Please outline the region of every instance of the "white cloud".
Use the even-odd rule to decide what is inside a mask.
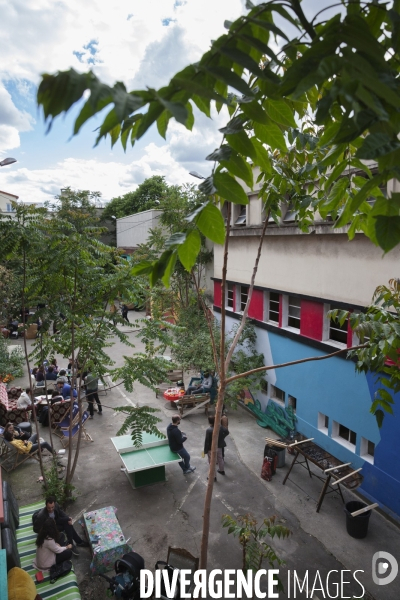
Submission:
[[[19,132],[32,130],[33,118],[26,112],[17,109],[12,100],[10,93],[0,84],[0,152],[4,152],[11,149],[20,147],[20,141]]]

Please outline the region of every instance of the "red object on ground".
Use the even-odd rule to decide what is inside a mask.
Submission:
[[[168,401],[172,402],[179,399],[185,394],[185,390],[178,388],[168,388],[163,394],[164,398]]]

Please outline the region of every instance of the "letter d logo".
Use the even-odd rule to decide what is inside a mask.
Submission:
[[[389,584],[394,581],[398,573],[398,565],[397,561],[393,555],[387,552],[383,551],[379,551],[374,554],[372,558],[372,577],[375,584],[380,585],[385,585]],[[390,572],[389,570],[390,565]],[[389,573],[386,575],[384,574]]]

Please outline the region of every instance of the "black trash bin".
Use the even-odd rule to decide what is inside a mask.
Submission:
[[[346,525],[347,533],[352,537],[357,539],[361,539],[367,536],[369,520],[371,514],[371,510],[365,512],[357,516],[352,517],[351,513],[366,507],[366,504],[358,501],[352,501],[347,503],[344,508],[346,515]]]
[[[275,446],[273,446],[274,451],[277,453],[277,458],[278,456],[277,463],[277,468],[281,468],[281,467],[285,466],[286,450],[286,449],[281,447]]]

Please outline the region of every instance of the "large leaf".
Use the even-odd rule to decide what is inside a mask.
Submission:
[[[198,214],[195,219],[196,224],[200,231],[209,239],[215,243],[219,244],[223,244],[225,240],[225,224],[220,210],[212,203],[207,203]]]
[[[255,100],[249,103],[248,102],[241,104],[241,108],[244,114],[250,119],[256,122],[266,125],[269,121],[268,117],[262,106]]]
[[[250,164],[243,159],[241,155],[236,152],[232,151],[229,160],[220,160],[220,164],[224,167],[233,175],[241,179],[251,188],[253,187],[253,170]]]
[[[267,99],[264,103],[264,107],[269,117],[275,122],[284,126],[296,128],[297,125],[294,119],[293,110],[289,106],[284,100],[275,100]]]
[[[203,66],[204,69],[212,75],[218,80],[224,84],[231,87],[248,96],[254,95],[252,90],[244,80],[234,72],[224,67],[207,67]]]
[[[226,135],[226,139],[230,146],[239,153],[250,158],[254,161],[257,159],[257,154],[254,146],[245,131],[240,132],[235,134],[230,135]]]
[[[385,133],[372,133],[366,137],[362,145],[357,152],[356,156],[361,159],[375,159],[381,156],[383,156],[400,148],[400,141],[392,138]]]
[[[255,134],[260,141],[269,146],[273,151],[277,149],[281,150],[283,152],[287,152],[287,148],[283,132],[275,122],[270,121],[267,125],[263,125],[259,123],[254,123],[254,130]]]
[[[223,198],[235,204],[246,205],[249,201],[247,195],[244,191],[242,187],[232,176],[227,173],[219,172],[214,173],[214,184],[217,190],[217,193]]]
[[[386,254],[387,253],[400,243],[400,216],[378,216],[376,219],[376,224],[375,228],[377,241]]]
[[[195,229],[189,233],[185,241],[178,248],[178,255],[181,262],[185,269],[190,272],[195,263],[201,247],[201,238],[199,232]]]
[[[324,219],[332,210],[336,210],[343,200],[345,191],[349,185],[349,181],[345,176],[336,182],[332,187],[327,199],[319,205],[319,212]]]

